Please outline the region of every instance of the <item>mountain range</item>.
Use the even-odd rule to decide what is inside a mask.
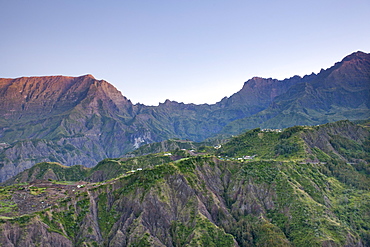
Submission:
[[[156,106],[148,106],[140,104],[133,104],[113,86],[104,80],[97,80],[91,75],[76,77],[56,76],[34,77],[25,77],[13,79],[0,79],[0,181],[4,181],[40,162],[58,162],[64,165],[84,165],[90,168],[105,158],[120,157],[144,144],[163,141],[172,138],[217,144],[227,137],[239,134],[248,129],[259,128],[284,128],[296,125],[317,125],[344,119],[355,120],[368,119],[370,115],[370,53],[355,52],[333,66],[318,73],[302,77],[296,76],[284,80],[253,78],[245,82],[241,90],[229,97],[224,98],[215,104],[186,104],[168,100]]]

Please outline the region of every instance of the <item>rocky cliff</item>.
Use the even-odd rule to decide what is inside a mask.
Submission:
[[[265,128],[283,128],[295,125],[308,125],[321,124],[346,119],[354,120],[357,119],[365,119],[370,117],[370,55],[362,52],[356,52],[346,57],[340,62],[325,70],[322,70],[318,75],[313,74],[302,78],[295,78],[299,82],[290,86],[287,91],[275,97],[270,104],[264,109],[252,116],[248,116],[229,123],[220,133],[240,133],[240,130],[258,127]]]
[[[1,165],[0,174],[1,180],[11,177],[38,162],[47,161],[57,161],[67,165],[83,164],[87,166],[95,165],[98,161],[108,157],[117,157],[132,149],[142,142],[151,142],[155,140],[155,134],[145,130],[144,126],[138,121],[138,125],[128,123],[135,118],[133,105],[117,90],[107,82],[94,79],[90,74],[77,78],[57,76],[56,77],[22,78],[11,80],[1,80],[0,85],[0,93],[2,97],[0,102],[3,118],[1,123],[0,138],[4,146],[1,150]]]

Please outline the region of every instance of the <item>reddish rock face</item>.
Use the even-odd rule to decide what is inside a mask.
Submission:
[[[106,103],[111,100],[111,107],[123,108],[127,105],[131,104],[119,91],[110,84],[104,81],[100,81],[89,75],[78,77],[55,76],[35,77],[25,77],[14,79],[0,79],[0,114],[7,119],[15,119],[19,120],[26,119],[36,119],[44,116],[48,116],[67,112],[80,104],[89,105],[88,109],[84,110],[90,110],[90,114],[97,110],[97,103],[95,101],[99,99]],[[91,97],[90,102],[85,102],[90,99],[87,97]]]
[[[113,86],[104,80],[97,80],[89,74],[81,77],[49,76],[43,77],[25,77],[14,79],[0,79],[0,134],[1,150],[7,159],[1,160],[0,181],[10,177],[38,162],[55,160],[67,165],[82,164],[92,166],[108,156],[119,156],[123,154],[125,149],[130,148],[130,142],[125,134],[126,126],[119,118],[130,119],[133,105]],[[54,148],[66,145],[71,148],[60,153],[63,148],[58,151]],[[18,159],[17,165],[13,163],[12,159]],[[114,145],[119,142],[125,143],[125,145]]]

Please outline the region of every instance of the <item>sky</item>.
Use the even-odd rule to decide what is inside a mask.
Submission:
[[[134,103],[142,103],[148,105],[155,105],[168,99],[180,102],[200,104],[205,103],[213,104],[241,89],[245,81],[255,76],[266,78],[284,79],[297,75],[302,76],[328,68],[348,55],[356,51],[370,52],[370,0],[364,0],[222,0],[119,0],[0,0],[0,78],[15,78],[25,76],[41,76],[54,75],[77,76],[92,74],[96,79],[108,81],[112,84]]]

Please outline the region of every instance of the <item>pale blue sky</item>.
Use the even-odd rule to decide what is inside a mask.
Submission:
[[[109,81],[134,103],[138,102],[150,105],[155,105],[168,99],[188,103],[214,103],[240,90],[244,82],[254,76],[282,79],[296,75],[302,76],[329,67],[350,53],[360,50],[370,53],[370,0],[364,0],[275,0],[245,1],[239,0],[128,0],[115,1],[91,0],[0,0],[0,78],[12,78],[26,76],[56,75],[77,76],[92,73],[96,78]]]

